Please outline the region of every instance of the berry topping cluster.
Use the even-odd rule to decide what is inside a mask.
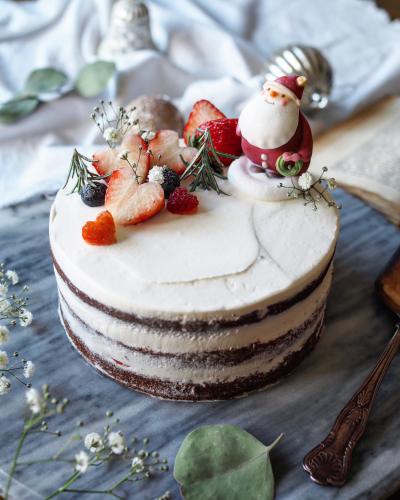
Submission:
[[[240,141],[236,135],[237,120],[229,119],[209,101],[202,100],[195,103],[185,128],[185,147],[180,146],[178,133],[171,130],[162,130],[155,134],[147,134],[145,140],[139,127],[139,134],[127,133],[132,125],[124,115],[125,122],[114,130],[112,121],[107,122],[110,126],[106,129],[104,123],[100,126],[109,147],[98,149],[91,160],[81,155],[75,149],[72,163],[67,180],[78,177],[73,191],[77,190],[83,202],[90,207],[99,207],[105,205],[105,211],[99,213],[95,221],[88,221],[82,229],[83,240],[92,245],[109,245],[116,242],[116,225],[132,225],[140,223],[152,217],[163,209],[167,200],[167,209],[174,214],[195,214],[198,210],[199,201],[196,196],[189,193],[186,187],[180,186],[182,179],[192,178],[191,191],[201,186],[200,177],[205,180],[204,190],[211,188],[222,194],[214,177],[225,178],[221,166],[228,166],[236,155],[241,154]],[[85,162],[91,162],[95,170],[89,169]],[[95,108],[103,120],[105,115]],[[109,139],[110,129],[114,135]],[[207,171],[202,171],[207,163]],[[162,157],[162,166],[158,165]]]

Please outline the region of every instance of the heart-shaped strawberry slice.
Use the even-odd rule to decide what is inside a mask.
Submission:
[[[121,144],[119,149],[114,149],[109,147],[105,148],[101,148],[93,155],[93,159],[98,161],[92,164],[100,175],[106,175],[128,165],[126,161],[118,158],[119,151],[126,150],[132,151],[128,156],[130,164],[137,163],[137,172],[139,184],[146,181],[150,166],[150,159],[148,155],[146,155],[147,147],[147,143],[137,134],[130,134],[125,136]],[[138,161],[140,145],[142,149],[139,162]],[[109,182],[110,178],[106,178],[105,181]]]
[[[107,189],[105,203],[106,208],[111,212],[117,225],[130,225],[142,222],[153,216],[161,210],[165,204],[164,191],[160,184],[152,182],[147,182],[140,184],[133,171],[130,167],[124,167],[113,172]]]
[[[186,168],[180,157],[181,155],[185,161],[190,163],[198,152],[197,148],[187,147],[179,147],[179,136],[177,132],[169,130],[162,130],[156,134],[156,137],[150,141],[149,148],[152,152],[151,166],[158,162],[158,156],[161,155],[159,165],[167,165],[167,167],[175,171],[179,175],[183,173]]]
[[[112,214],[108,211],[104,211],[99,213],[95,221],[89,221],[83,226],[82,231],[82,236],[86,243],[93,245],[110,245],[117,242],[115,234],[117,232]]]

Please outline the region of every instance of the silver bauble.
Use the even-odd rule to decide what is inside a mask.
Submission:
[[[285,47],[271,55],[264,65],[263,74],[267,80],[275,80],[280,77],[298,75],[307,77],[307,81],[302,98],[302,110],[308,112],[319,109],[323,109],[328,105],[330,92],[332,85],[332,69],[330,64],[320,51],[312,47],[301,45],[291,45]]]
[[[98,54],[101,58],[113,60],[115,56],[137,50],[144,49],[154,49],[155,47],[151,37],[149,19],[149,13],[145,4],[137,0],[117,0],[112,9],[110,23],[106,36],[100,44],[98,50]]]

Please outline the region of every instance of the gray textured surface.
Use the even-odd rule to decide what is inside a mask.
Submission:
[[[337,249],[335,278],[328,304],[326,327],[321,340],[314,351],[291,376],[269,390],[242,399],[215,403],[186,403],[158,401],[146,395],[131,391],[100,375],[77,355],[70,345],[58,320],[56,286],[48,246],[47,221],[50,201],[38,200],[0,211],[0,258],[18,271],[22,282],[30,286],[30,308],[34,314],[34,323],[27,329],[15,329],[6,348],[8,353],[18,349],[21,355],[36,362],[37,371],[32,380],[37,388],[48,381],[54,396],[70,398],[71,403],[66,413],[55,418],[51,427],[61,429],[64,440],[79,417],[85,421],[84,433],[101,429],[104,424],[103,414],[111,408],[121,420],[120,428],[126,436],[148,437],[153,448],[157,448],[172,466],[177,452],[185,436],[197,427],[209,424],[228,423],[242,427],[268,445],[283,431],[286,436],[272,453],[272,464],[276,476],[276,500],[384,499],[400,485],[400,380],[400,359],[396,356],[379,392],[366,433],[356,447],[350,479],[343,488],[322,487],[312,484],[301,465],[303,456],[327,435],[337,414],[365,378],[389,340],[397,318],[380,301],[374,292],[373,283],[379,271],[400,243],[400,235],[398,229],[359,201],[337,190],[336,200],[343,205],[341,230]],[[1,472],[7,469],[22,428],[23,388],[14,383],[11,392],[0,399],[0,485],[4,487],[5,477]],[[31,490],[33,494],[19,493],[19,500],[34,498],[33,492],[45,495],[55,490],[70,474],[69,466],[52,464],[48,466],[37,465],[17,471],[16,480]],[[180,499],[179,488],[170,470],[149,481],[130,485],[126,490],[127,498],[153,499],[171,489],[174,499]],[[47,457],[54,449],[56,437],[35,435],[27,441],[22,459]],[[116,477],[104,473],[108,466],[92,471],[76,483],[76,487],[108,487]],[[304,216],[313,217],[313,212],[306,208]],[[74,494],[64,494],[62,498],[78,498]],[[290,256],[301,259],[294,251],[288,250]],[[79,498],[93,498],[98,496],[88,495]]]

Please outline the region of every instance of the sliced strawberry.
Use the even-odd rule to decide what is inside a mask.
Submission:
[[[200,100],[195,103],[189,116],[188,121],[185,127],[184,132],[184,139],[186,144],[189,145],[188,136],[190,140],[190,137],[196,132],[195,128],[206,122],[212,120],[223,119],[227,117],[220,111],[210,102],[206,100]]]
[[[182,186],[175,189],[171,195],[167,203],[167,209],[172,213],[181,215],[185,214],[187,215],[197,213],[198,209],[199,202],[196,196],[188,193],[187,188]]]
[[[205,130],[208,126],[210,129],[211,138],[214,148],[216,151],[238,156],[242,155],[241,138],[235,134],[238,123],[238,119],[229,119],[225,118],[225,119],[212,120],[204,123],[199,126],[200,129]],[[219,160],[226,166],[228,166],[232,163],[233,159],[221,156],[218,156]],[[202,132],[196,131],[196,135],[200,136]]]
[[[139,177],[139,182],[140,184],[147,179],[150,164],[148,155],[145,154],[147,150],[147,143],[137,134],[130,134],[125,136],[120,146],[119,150],[111,148],[101,148],[93,155],[93,159],[99,161],[93,164],[100,176],[111,173],[120,168],[127,166],[127,162],[117,158],[119,151],[126,149],[132,152],[127,156],[131,164],[137,163],[139,155],[139,147],[142,146],[142,150],[137,168],[137,174]],[[109,182],[110,178],[106,178],[104,181]]]
[[[142,222],[153,216],[161,210],[165,204],[164,191],[160,184],[149,182],[139,184],[131,167],[124,167],[113,172],[106,194],[105,205],[107,209],[111,212],[117,225],[130,225]]]
[[[117,242],[115,234],[116,230],[115,223],[112,214],[108,211],[104,211],[99,213],[95,221],[89,221],[82,227],[82,236],[86,243],[93,245],[110,245]]]
[[[179,174],[181,174],[185,171],[185,167],[180,157],[181,154],[185,161],[189,162],[194,158],[198,151],[196,148],[188,147],[179,147],[179,136],[177,132],[169,130],[162,130],[156,134],[156,137],[149,142],[148,149],[152,151],[152,155],[151,166],[158,161],[158,156],[162,155],[158,165],[166,165]]]

